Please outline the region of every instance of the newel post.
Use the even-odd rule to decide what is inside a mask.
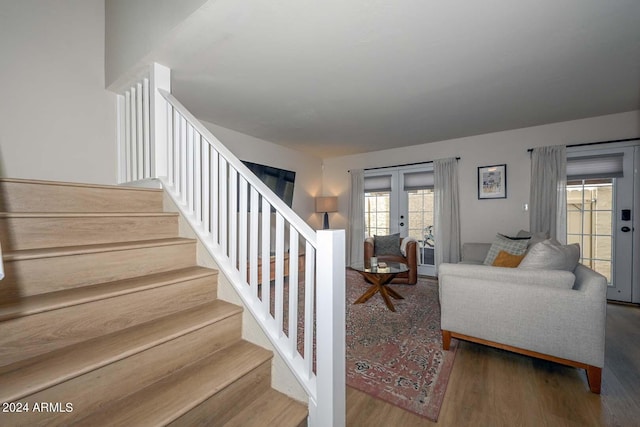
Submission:
[[[159,88],[171,93],[171,74],[169,68],[157,63],[152,63],[150,73],[150,140],[153,148],[150,151],[151,177],[157,178],[167,176],[167,152],[169,121],[168,113],[167,102],[158,91]]]
[[[346,422],[345,333],[345,230],[322,230],[317,232],[317,295],[317,398],[316,405],[310,404],[310,427],[344,427]]]

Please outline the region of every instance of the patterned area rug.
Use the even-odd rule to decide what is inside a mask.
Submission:
[[[456,353],[456,340],[452,340],[450,352],[442,350],[440,323],[440,313],[437,282],[420,277],[416,285],[390,285],[405,298],[401,300],[392,299],[396,312],[389,311],[379,293],[363,304],[352,304],[370,285],[355,271],[348,269],[346,275],[346,321],[347,385],[433,421],[437,421]]]

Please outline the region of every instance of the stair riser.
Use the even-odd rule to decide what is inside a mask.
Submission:
[[[119,216],[115,217],[97,216],[87,216],[85,217],[38,217],[0,218],[0,241],[2,245],[3,251],[46,248],[145,240],[178,237],[178,216]]]
[[[251,404],[253,400],[270,388],[271,376],[271,364],[266,362],[237,380],[202,403],[168,425],[172,427],[187,427],[196,425],[209,426],[222,426],[245,408]]]
[[[241,313],[147,350],[59,384],[19,400],[21,402],[72,402],[74,406],[74,413],[38,413],[6,414],[6,425],[43,426],[52,426],[65,425],[76,419],[80,419],[89,413],[98,409],[102,402],[121,398],[127,395],[131,390],[145,387],[205,355],[212,353],[238,340],[241,333]]]
[[[4,262],[5,277],[0,288],[0,301],[16,300],[20,296],[25,296],[101,283],[193,266],[195,262],[195,242],[188,242],[180,244],[85,254]]]
[[[28,181],[0,181],[0,211],[7,212],[162,212],[162,191],[155,191],[144,189],[135,189],[120,187],[83,186],[70,185],[62,183],[48,183]]]
[[[216,282],[208,278],[203,278],[125,295],[15,319],[0,323],[0,367],[79,342],[139,324],[207,302],[212,301],[216,298]]]

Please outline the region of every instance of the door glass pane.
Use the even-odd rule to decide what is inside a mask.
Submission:
[[[420,190],[407,191],[408,211],[408,226],[407,228],[408,236],[414,238],[419,241],[419,264],[423,266],[434,264],[434,243],[432,235],[433,229],[433,225],[434,197],[432,189],[424,189]],[[422,274],[434,274],[433,272],[425,271]]]
[[[594,265],[593,269],[597,271],[606,277],[608,283],[611,283],[611,274],[612,262],[608,261],[595,260],[593,263]]]
[[[421,190],[415,190],[407,192],[408,200],[408,229],[407,227],[408,236],[414,238],[419,241],[424,240],[428,227],[433,225],[433,189],[423,189]]]
[[[389,235],[390,213],[390,192],[369,192],[365,193],[365,231],[368,236],[381,235]]]
[[[599,179],[595,180],[582,180],[569,182],[567,186],[567,243],[580,243],[581,255],[580,262],[604,275],[611,285],[611,273],[613,240],[612,236],[613,206],[613,179]]]
[[[610,209],[609,211],[595,211],[594,214],[595,218],[594,219],[595,234],[611,236],[612,212]]]

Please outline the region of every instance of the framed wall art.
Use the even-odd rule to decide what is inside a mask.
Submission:
[[[495,165],[478,167],[478,199],[498,199],[507,197],[507,187],[506,164],[499,165]]]

